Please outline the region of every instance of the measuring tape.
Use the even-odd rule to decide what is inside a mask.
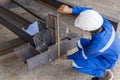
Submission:
[[[57,39],[58,47],[57,45],[58,49],[58,58],[60,58],[60,24],[59,21],[60,23],[59,19],[60,21],[59,16],[59,12],[57,12]]]

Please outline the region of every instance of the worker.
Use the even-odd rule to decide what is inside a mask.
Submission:
[[[103,16],[91,8],[85,7],[76,6],[70,7],[66,5],[62,5],[58,8],[58,12],[65,14],[74,14],[78,15],[75,20],[74,23],[75,27],[79,27],[78,28],[83,30],[89,32],[91,36],[91,39],[84,38],[80,38],[77,43],[78,51],[70,55],[67,55],[66,59],[72,60],[72,65],[73,69],[79,72],[81,72],[90,75],[95,76],[91,79],[94,80],[113,80],[113,74],[111,70],[113,69],[115,65],[117,60],[120,53],[120,41],[118,38],[118,36],[114,29],[112,24]]]

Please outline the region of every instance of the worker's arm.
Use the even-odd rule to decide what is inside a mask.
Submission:
[[[85,48],[90,44],[90,40],[85,38],[79,38],[81,39],[77,41],[77,43],[78,51],[71,55],[69,55],[68,54],[67,59],[73,59],[76,58],[74,59],[80,58],[84,58],[81,52],[83,48]]]
[[[85,58],[83,57],[81,52],[83,48],[85,48],[90,44],[90,40],[86,38],[79,38],[81,39],[77,41],[77,43],[78,51],[72,54],[73,55],[69,55],[68,54],[67,59],[73,59],[76,58],[74,59],[81,58]]]
[[[73,6],[72,9],[72,14],[77,14],[78,15],[83,11],[87,10],[91,10],[93,8],[83,7],[77,6]]]
[[[84,38],[79,38],[81,39],[77,41],[77,46],[79,50],[83,48],[86,48],[90,43],[90,39]]]
[[[83,7],[77,6],[73,6],[72,8],[66,5],[63,5],[58,8],[58,12],[65,14],[77,14],[77,15],[81,13],[82,11],[87,10],[91,10],[93,8]]]
[[[80,58],[80,59],[89,59],[89,58],[92,58],[101,54],[103,54],[98,51],[101,49],[101,46],[99,45],[99,42],[90,42],[86,40],[85,42],[83,40],[82,43],[79,43],[79,47],[78,48],[81,48],[78,51],[71,55],[70,55],[67,56],[67,59],[79,59]],[[87,42],[85,43],[85,42]]]

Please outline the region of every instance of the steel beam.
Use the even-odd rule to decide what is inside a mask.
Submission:
[[[47,21],[46,21],[48,28],[51,28],[52,36],[54,43],[53,45],[49,46],[48,45],[48,49],[42,52],[40,50],[38,54],[37,50],[33,47],[32,47],[29,45],[24,45],[19,47],[15,49],[14,50],[15,55],[18,56],[18,57],[26,62],[27,62],[29,70],[30,70],[41,64],[45,64],[52,61],[56,60],[58,58],[58,54],[57,54],[58,52],[57,47],[58,47],[56,39],[58,35],[55,35],[56,32],[57,34],[57,30],[56,19],[57,17],[53,15],[49,14],[47,17]],[[62,56],[64,54],[66,54],[68,50],[69,50],[76,47],[76,43],[77,41],[81,36],[78,37],[77,34],[69,33],[67,37],[71,38],[70,39],[70,40],[67,38],[63,40],[62,39],[61,37],[60,46],[60,53],[61,51],[60,56]],[[39,40],[38,41],[34,40],[37,42],[35,42],[40,48],[40,43],[38,42]],[[66,30],[65,33],[63,29],[65,28],[60,29],[63,30],[62,33],[66,34]],[[37,37],[35,34],[37,40],[38,39],[39,39],[40,36]],[[63,25],[62,27],[64,27]]]
[[[27,60],[28,68],[30,70],[42,64],[45,64],[55,60],[58,59],[58,53],[57,55],[58,51],[57,48],[57,44],[50,46],[48,50],[31,58]],[[80,37],[70,40],[65,40],[61,41],[60,48],[61,49],[60,52],[61,52],[60,55],[61,56],[67,53],[67,51],[72,49],[76,47],[76,42],[79,38]]]
[[[33,47],[33,46],[29,44],[27,44],[17,47],[14,49],[14,53],[17,57],[25,62],[26,62],[27,59],[31,58],[36,55],[40,53],[34,48],[36,47]]]
[[[40,4],[37,2],[33,0],[29,0],[32,1],[27,4],[23,2],[25,1],[21,0],[12,0],[13,2],[21,6],[21,7],[29,12],[35,13],[34,14],[35,17],[36,15],[38,19],[43,18],[41,19],[45,19],[45,22],[47,25],[46,21],[47,23],[46,15],[48,14],[52,14],[56,15],[56,12],[58,11],[51,9],[53,8],[48,7],[50,6]],[[60,25],[62,28],[62,26],[67,27],[69,27],[69,30],[73,30],[72,31],[80,34],[81,36],[80,32],[82,31],[80,30],[77,28],[76,28],[73,26],[71,24],[74,19],[75,18],[69,17],[70,16],[60,14],[60,24],[64,24],[65,25]],[[70,19],[70,23],[69,21]]]
[[[27,63],[29,71],[30,70],[31,70],[36,67],[42,64],[45,64],[53,61],[57,59],[58,59],[58,53],[57,55],[58,51],[58,47],[57,49],[58,45],[56,42],[56,44],[49,46],[48,50],[45,51],[41,53],[37,51],[34,47],[29,44],[23,45],[16,48],[14,50],[15,55],[20,59]],[[67,40],[62,40],[60,43],[60,56],[62,56],[68,52],[70,50],[76,47],[76,46],[77,39],[78,41],[80,37],[74,37],[76,38],[71,38],[71,40],[65,39]]]
[[[31,8],[30,9],[31,4],[28,5],[27,3],[27,5],[22,3],[22,1],[18,0],[10,0],[15,3],[21,7],[26,10],[30,13],[44,22],[46,21],[38,15],[40,14],[37,14],[38,12],[34,10]],[[39,2],[39,3],[44,5],[55,10],[56,10],[63,4],[66,4],[55,0],[50,0],[52,1],[48,0],[34,0],[38,2]],[[118,21],[116,20],[112,21],[114,20],[109,20],[113,25],[116,31],[117,31]],[[77,16],[75,15],[71,15],[71,14],[69,16],[74,18]],[[68,4],[65,5],[67,5],[71,7],[73,6]],[[37,3],[36,5],[38,5]],[[107,17],[108,17],[108,16],[107,15]]]
[[[13,52],[13,49],[18,46],[25,44],[25,43],[22,39],[18,38],[5,42],[0,43],[0,56],[2,56],[11,52]]]
[[[26,2],[25,4],[25,1],[21,2],[23,1],[15,0],[11,0],[11,1],[19,6],[24,9],[37,18],[42,22],[45,23],[45,19],[44,19],[39,16],[39,14],[36,14],[40,12],[33,12],[36,11],[32,9],[29,4],[31,2]]]
[[[23,28],[27,28],[29,24],[30,26],[31,22],[23,18],[16,14],[5,8],[1,6],[0,7],[0,23],[10,30],[11,31],[17,35],[22,39],[25,41],[30,43],[33,44],[32,36],[27,33],[21,29]]]

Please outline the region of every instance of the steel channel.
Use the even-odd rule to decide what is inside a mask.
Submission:
[[[35,13],[30,10],[22,5],[23,4],[20,4],[18,0],[11,0],[11,1],[19,6],[30,13],[31,14],[37,18],[43,23],[45,23],[45,19],[43,19]],[[30,4],[25,4],[28,5]]]
[[[22,39],[27,42],[31,43],[33,46],[33,43],[32,36],[27,33],[21,29],[23,28],[27,28],[29,24],[30,26],[31,22],[23,18],[16,14],[5,8],[1,6],[0,7],[0,23],[10,30],[11,31],[17,35]]]

